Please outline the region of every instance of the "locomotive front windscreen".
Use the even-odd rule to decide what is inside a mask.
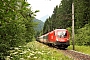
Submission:
[[[65,38],[67,36],[66,31],[58,31],[57,34],[58,37],[61,38]]]

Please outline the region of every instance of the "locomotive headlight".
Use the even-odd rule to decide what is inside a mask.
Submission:
[[[68,38],[67,40],[69,40]]]
[[[58,41],[58,38],[56,38],[56,41]]]

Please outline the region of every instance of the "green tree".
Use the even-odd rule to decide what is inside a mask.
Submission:
[[[84,27],[85,24],[89,24],[87,23],[90,21],[89,17],[90,19],[90,14],[89,9],[90,11],[90,7],[89,4],[90,6],[89,2],[90,2],[89,0],[85,1],[87,0],[75,0],[75,15],[76,21],[75,25],[76,23],[76,28],[80,28]]]
[[[9,53],[7,51],[11,48],[9,47],[14,47],[22,45],[26,43],[27,42],[32,41],[32,38],[34,35],[33,31],[34,33],[34,25],[35,25],[33,21],[32,21],[34,17],[36,12],[39,12],[37,11],[33,12],[31,11],[31,7],[28,6],[31,5],[27,3],[26,0],[0,0],[0,60],[4,60],[4,56],[5,56]]]

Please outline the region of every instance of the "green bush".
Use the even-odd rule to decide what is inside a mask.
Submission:
[[[75,41],[76,45],[90,45],[90,39],[89,41],[90,37],[90,29],[89,25],[84,25],[86,26],[82,28],[77,30],[77,34],[75,34]]]

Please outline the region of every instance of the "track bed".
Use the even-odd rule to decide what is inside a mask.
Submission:
[[[61,50],[64,54],[75,60],[90,60],[90,56],[86,54],[72,50]]]

